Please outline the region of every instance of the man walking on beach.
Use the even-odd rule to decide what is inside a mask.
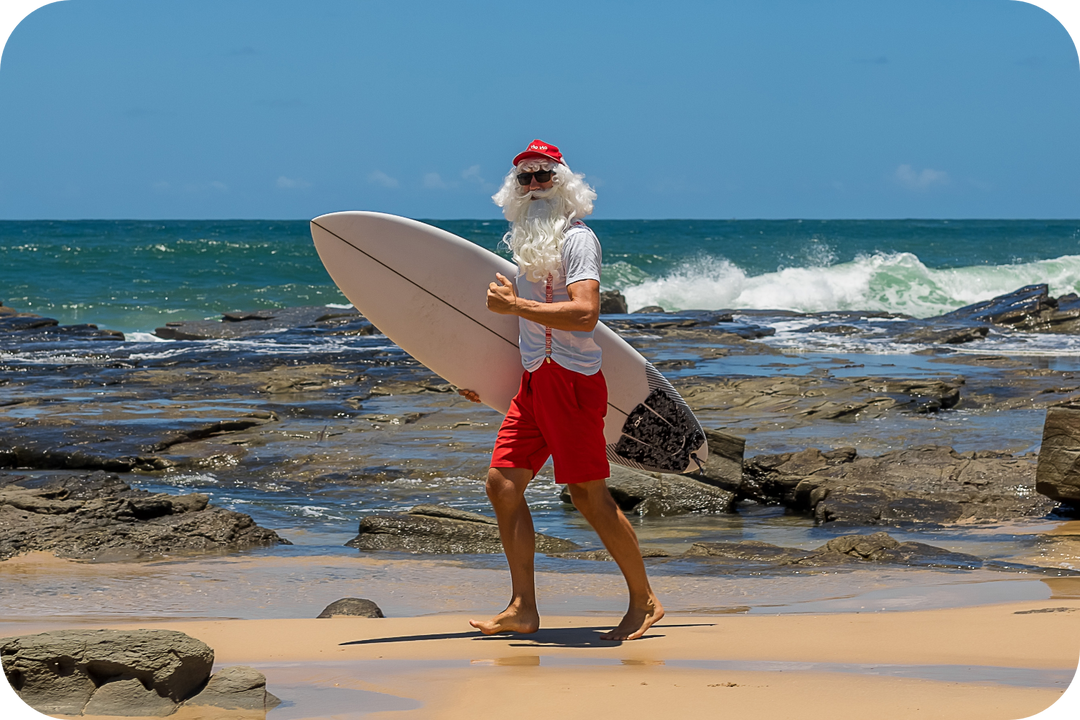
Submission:
[[[485,634],[537,631],[540,621],[536,602],[534,571],[535,535],[531,515],[524,497],[526,486],[551,456],[556,483],[567,484],[573,503],[595,530],[622,572],[629,590],[629,607],[618,627],[600,637],[618,641],[640,638],[665,612],[651,589],[634,531],[613,500],[604,482],[610,474],[603,433],[608,391],[601,369],[601,350],[592,337],[599,316],[601,251],[596,235],[581,220],[591,213],[596,195],[580,175],[570,171],[557,147],[537,140],[513,159],[514,167],[493,199],[512,225],[504,239],[518,266],[516,283],[498,273],[487,291],[487,308],[493,312],[519,316],[519,343],[524,371],[521,384],[498,433],[485,488],[494,508],[512,579],[512,598],[507,608],[489,621],[469,621]],[[480,401],[475,392],[462,389],[461,394],[475,402]]]

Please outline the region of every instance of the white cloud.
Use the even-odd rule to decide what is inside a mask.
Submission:
[[[276,182],[276,187],[283,189],[301,189],[310,187],[311,183],[305,180],[298,178],[289,178],[285,176],[279,176]]]
[[[430,189],[445,189],[449,187],[439,174],[434,172],[431,172],[424,175],[423,180],[423,187]]]
[[[910,190],[923,191],[935,186],[942,186],[949,185],[951,181],[947,172],[928,168],[917,171],[909,164],[901,164],[896,170],[894,176],[900,185]]]
[[[398,188],[400,184],[397,179],[394,178],[379,170],[376,170],[369,174],[368,179],[370,183],[379,185],[385,188]]]
[[[480,165],[474,165],[462,171],[461,176],[462,179],[468,181],[476,181],[483,185],[487,183],[480,175]]]

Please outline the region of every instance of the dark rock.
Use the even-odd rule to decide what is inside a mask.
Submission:
[[[1057,309],[1057,302],[1048,296],[1048,286],[1044,284],[1036,284],[1023,287],[1010,293],[967,306],[935,318],[935,320],[965,320],[979,322],[987,322],[1023,328],[1032,328],[1045,323],[1045,317]]]
[[[731,492],[736,492],[742,481],[745,445],[746,439],[714,429],[704,429],[708,445],[708,456],[702,470],[688,474],[687,476]]]
[[[60,557],[84,560],[128,560],[184,553],[217,553],[275,544],[291,544],[272,531],[256,525],[248,515],[210,506],[206,495],[197,493],[185,495],[152,494],[143,490],[134,490],[114,475],[99,474],[52,478],[42,487],[24,487],[25,480],[0,484],[0,559],[35,550],[51,552]]]
[[[914,523],[918,522],[942,524],[953,522],[964,515],[964,507],[961,503],[944,500],[914,497],[902,497],[888,501],[880,511],[879,520],[895,523]]]
[[[404,381],[377,382],[371,389],[371,396],[386,396],[416,394],[429,392],[440,393],[449,393],[456,392],[452,385],[442,382],[434,382],[422,381],[418,382]]]
[[[203,643],[180,632],[164,630],[65,630],[5,639],[0,646],[0,655],[8,681],[25,702],[41,712],[78,715],[93,701],[100,687],[106,689],[99,706],[113,709],[121,698],[137,699],[141,710],[162,707],[161,698],[174,705],[191,695],[207,681],[213,664],[214,651]],[[131,681],[135,681],[143,690],[139,691]]]
[[[123,341],[126,337],[118,331],[103,330],[92,324],[62,325],[55,319],[24,312],[0,305],[0,339],[11,339],[19,343],[44,342],[68,340]]]
[[[550,557],[565,559],[571,559],[597,561],[614,561],[608,550],[602,549],[585,551],[554,553],[549,553]],[[640,551],[643,558],[669,558],[674,556],[669,552],[659,548],[641,547]]]
[[[60,324],[55,319],[29,315],[17,315],[15,316],[8,316],[0,318],[0,332],[18,332],[49,327],[54,327]]]
[[[262,412],[248,415],[242,418],[220,421],[176,433],[152,446],[149,452],[160,452],[177,444],[196,441],[223,434],[235,432],[261,426],[267,423],[277,421],[278,417],[274,413]]]
[[[607,480],[607,486],[613,498],[622,511],[639,515],[661,517],[700,512],[713,513],[730,512],[735,498],[735,493],[688,476],[656,473],[644,473],[612,464],[611,475]],[[568,488],[564,486],[560,495],[562,501],[573,504]]]
[[[1035,489],[1044,496],[1066,504],[1073,510],[1080,510],[1080,406],[1067,405],[1049,408],[1045,419],[1041,447],[1039,453]]]
[[[814,448],[809,448],[799,452],[770,455],[760,455],[746,461],[742,482],[738,491],[739,498],[750,500],[766,505],[779,504],[805,511],[812,508],[817,502],[796,497],[796,490],[805,477],[830,466],[829,456]],[[847,455],[843,454],[838,461],[843,462]]]
[[[654,305],[650,305],[638,309],[634,311],[634,314],[649,314],[662,313],[667,312],[660,306]]]
[[[339,310],[315,306],[225,313],[220,321],[207,320],[168,322],[165,327],[155,329],[154,334],[164,339],[185,340],[230,339],[259,335],[301,327],[307,327],[336,320],[357,320],[360,314],[354,310]]]
[[[864,525],[876,524],[881,518],[884,506],[888,505],[892,498],[882,489],[872,486],[859,486],[855,487],[841,487],[831,490],[813,506],[814,518],[819,522],[839,522]]]
[[[442,505],[430,504],[423,504],[413,507],[408,514],[448,519],[497,525],[497,519],[482,514]]]
[[[863,333],[863,329],[852,325],[840,323],[823,323],[817,325],[809,326],[798,331],[798,332],[831,334],[838,335],[851,335]]]
[[[775,328],[759,325],[747,323],[728,321],[720,321],[715,326],[719,332],[733,334],[741,338],[749,340],[754,340],[775,335]]]
[[[815,564],[830,560],[832,554],[871,562],[955,568],[979,568],[983,563],[979,558],[962,553],[957,553],[918,542],[899,542],[882,531],[868,535],[852,535],[835,538],[816,550],[814,557],[809,560]]]
[[[937,567],[961,569],[981,568],[983,564],[979,558],[916,542],[899,542],[882,531],[867,535],[847,535],[838,537],[813,550],[783,547],[757,541],[695,543],[682,557],[734,565],[744,569],[779,567],[821,567],[859,563],[883,563],[925,567]]]
[[[360,523],[357,537],[345,544],[364,551],[394,551],[427,554],[491,554],[503,552],[497,525],[487,518],[482,521],[450,517],[454,509],[446,508],[447,513],[440,516],[432,515],[430,509],[422,510],[427,514],[382,514],[366,516]],[[536,551],[543,553],[567,552],[578,549],[577,543],[536,533]]]
[[[247,666],[230,666],[220,670],[211,677],[205,687],[196,695],[183,703],[183,707],[210,707],[231,710],[246,710],[260,712],[265,712],[277,706],[282,701],[266,691],[266,680],[264,675],[255,669]]]
[[[990,328],[984,325],[974,326],[946,327],[926,327],[900,334],[895,338],[896,342],[910,344],[962,344],[983,339],[989,334]]]
[[[1074,293],[1070,293],[1056,298],[1057,309],[1045,317],[1045,331],[1059,333],[1075,333],[1080,332],[1080,296]]]
[[[837,378],[824,373],[815,375],[776,377],[724,378],[691,378],[676,380],[676,388],[694,411],[719,410],[744,416],[781,416],[787,424],[794,420],[801,423],[828,420],[847,422],[884,416],[896,412],[931,412],[955,407],[961,400],[960,388],[964,385],[964,378],[911,380],[873,377],[853,377]]]
[[[1011,293],[965,307],[931,320],[964,320],[978,322],[988,322],[1027,331],[1038,332],[1073,333],[1080,331],[1080,298],[1074,292],[1055,298],[1049,297],[1047,284],[1037,284],[1023,287]]]
[[[1055,506],[1053,502],[1034,493],[1035,467],[1031,458],[998,453],[958,453],[945,446],[921,446],[873,457],[858,458],[851,449],[824,454],[812,448],[796,453],[758,456],[747,461],[739,498],[767,504],[781,504],[798,511],[812,513],[818,521],[863,524],[949,523],[964,520],[999,520],[1043,516]]]
[[[704,542],[694,543],[684,556],[706,558],[733,562],[743,565],[781,565],[788,564],[809,556],[813,553],[792,548],[786,548],[758,541],[739,541],[737,542]]]
[[[330,618],[334,616],[347,616],[371,618],[383,618],[384,614],[375,602],[360,598],[344,598],[336,601],[327,606],[317,617],[318,619]]]
[[[602,291],[600,294],[600,314],[626,314],[628,310],[625,298],[619,291],[612,290],[610,291]]]
[[[696,367],[697,363],[695,360],[687,359],[673,359],[671,360],[657,360],[652,363],[655,368],[663,372]]]
[[[937,380],[900,380],[867,378],[859,379],[862,386],[873,392],[880,393],[894,400],[897,406],[906,406],[909,410],[919,413],[932,412],[955,407],[961,400],[960,386],[964,384],[963,378],[957,378],[951,381]]]

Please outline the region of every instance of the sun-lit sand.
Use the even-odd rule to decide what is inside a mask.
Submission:
[[[876,718],[969,718],[981,720],[1025,718],[1045,709],[1057,700],[1071,679],[1080,653],[1080,594],[1076,582],[1058,581],[1049,599],[921,611],[808,614],[724,614],[672,613],[640,640],[618,644],[598,639],[617,615],[546,616],[541,630],[533,635],[484,636],[468,626],[468,615],[453,613],[413,617],[305,619],[193,620],[98,624],[102,627],[176,628],[214,647],[218,666],[244,664],[259,668],[268,676],[268,688],[287,702],[269,714],[271,720],[310,718],[653,718]],[[54,629],[63,623],[45,620],[19,623],[20,633]],[[183,711],[174,718],[189,720],[204,716]]]

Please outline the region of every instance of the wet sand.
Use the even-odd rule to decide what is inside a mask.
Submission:
[[[540,572],[544,626],[534,635],[481,636],[466,621],[498,612],[506,590],[505,572],[494,564],[489,568],[415,559],[356,557],[230,557],[157,563],[88,565],[37,554],[0,563],[0,637],[69,627],[162,628],[181,630],[208,643],[216,652],[217,667],[247,663],[267,674],[269,690],[286,701],[266,716],[271,720],[314,718],[530,718],[667,717],[675,707],[679,717],[830,718],[1026,718],[1052,705],[1073,677],[1080,647],[1080,579],[996,577],[921,570],[823,573],[797,578],[656,576],[655,583],[670,612],[643,640],[618,644],[598,639],[618,618],[624,602],[618,576],[607,572]],[[389,618],[310,620],[328,603],[345,596],[375,598]],[[74,594],[57,593],[67,583]]]

